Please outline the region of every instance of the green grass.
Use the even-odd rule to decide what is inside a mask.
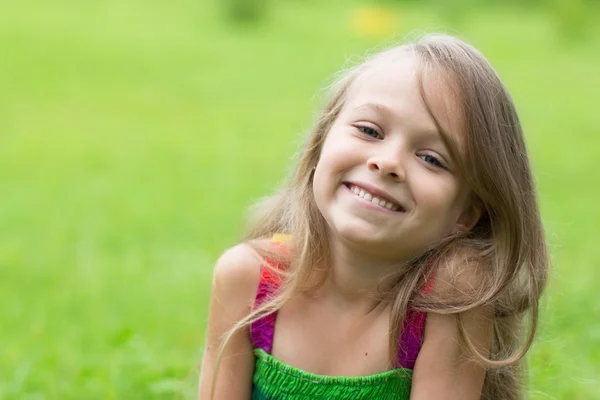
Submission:
[[[346,21],[354,6],[348,2],[285,1],[271,7],[268,17],[260,26],[232,26],[223,20],[221,10],[206,2],[176,0],[168,2],[118,1],[93,2],[24,0],[3,5],[0,24],[0,399],[158,398],[192,398],[204,335],[212,262],[240,234],[247,205],[273,190],[285,175],[302,133],[308,129],[319,101],[319,89],[349,58],[356,59],[382,39],[358,37]],[[571,43],[560,38],[550,14],[532,10],[478,9],[449,24],[434,8],[397,8],[397,34],[448,27],[474,43],[488,56],[508,84],[522,115],[539,186],[542,209],[554,260],[552,281],[546,297],[539,338],[531,354],[531,390],[533,399],[600,399],[600,298],[595,295],[600,269],[600,248],[597,244],[600,171],[596,164],[600,139],[596,132],[600,122],[597,93],[600,88],[600,34],[593,30],[583,42]]]

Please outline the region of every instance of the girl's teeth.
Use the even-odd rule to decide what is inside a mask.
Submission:
[[[374,196],[362,189],[356,186],[352,186],[350,190],[360,197],[364,198],[364,199],[389,210],[398,211],[399,207],[391,203],[379,198]]]

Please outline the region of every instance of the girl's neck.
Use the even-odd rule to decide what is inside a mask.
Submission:
[[[382,292],[385,288],[382,278],[399,264],[387,261],[375,260],[367,254],[339,239],[330,241],[331,242],[331,264],[328,269],[329,273],[327,282],[319,291],[319,296],[327,297],[339,304],[340,307],[351,308],[368,313],[380,305],[382,301]]]

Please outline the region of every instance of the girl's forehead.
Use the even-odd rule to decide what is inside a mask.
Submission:
[[[425,72],[417,58],[406,53],[406,56],[392,61],[384,61],[367,64],[365,69],[358,75],[347,93],[345,108],[350,111],[366,108],[378,108],[387,111],[398,123],[407,124],[419,131],[441,131],[455,142],[461,142],[462,122],[459,102],[454,90],[441,73]]]
[[[372,96],[381,98],[382,101],[388,101],[395,104],[395,100],[403,96],[418,97],[417,64],[415,58],[408,56],[400,60],[393,61],[368,62],[363,69],[358,75],[351,86],[347,98],[348,102],[359,102],[364,96]]]

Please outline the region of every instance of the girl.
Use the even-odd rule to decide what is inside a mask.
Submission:
[[[261,204],[246,241],[224,253],[217,263],[209,315],[207,341],[200,384],[200,399],[463,399],[520,399],[523,368],[520,362],[532,342],[536,328],[540,296],[547,277],[547,250],[522,130],[510,96],[492,67],[476,49],[451,36],[431,35],[411,44],[395,47],[375,55],[343,75],[333,87],[332,96],[312,130],[288,186]],[[527,310],[530,316],[528,330],[523,321]]]

